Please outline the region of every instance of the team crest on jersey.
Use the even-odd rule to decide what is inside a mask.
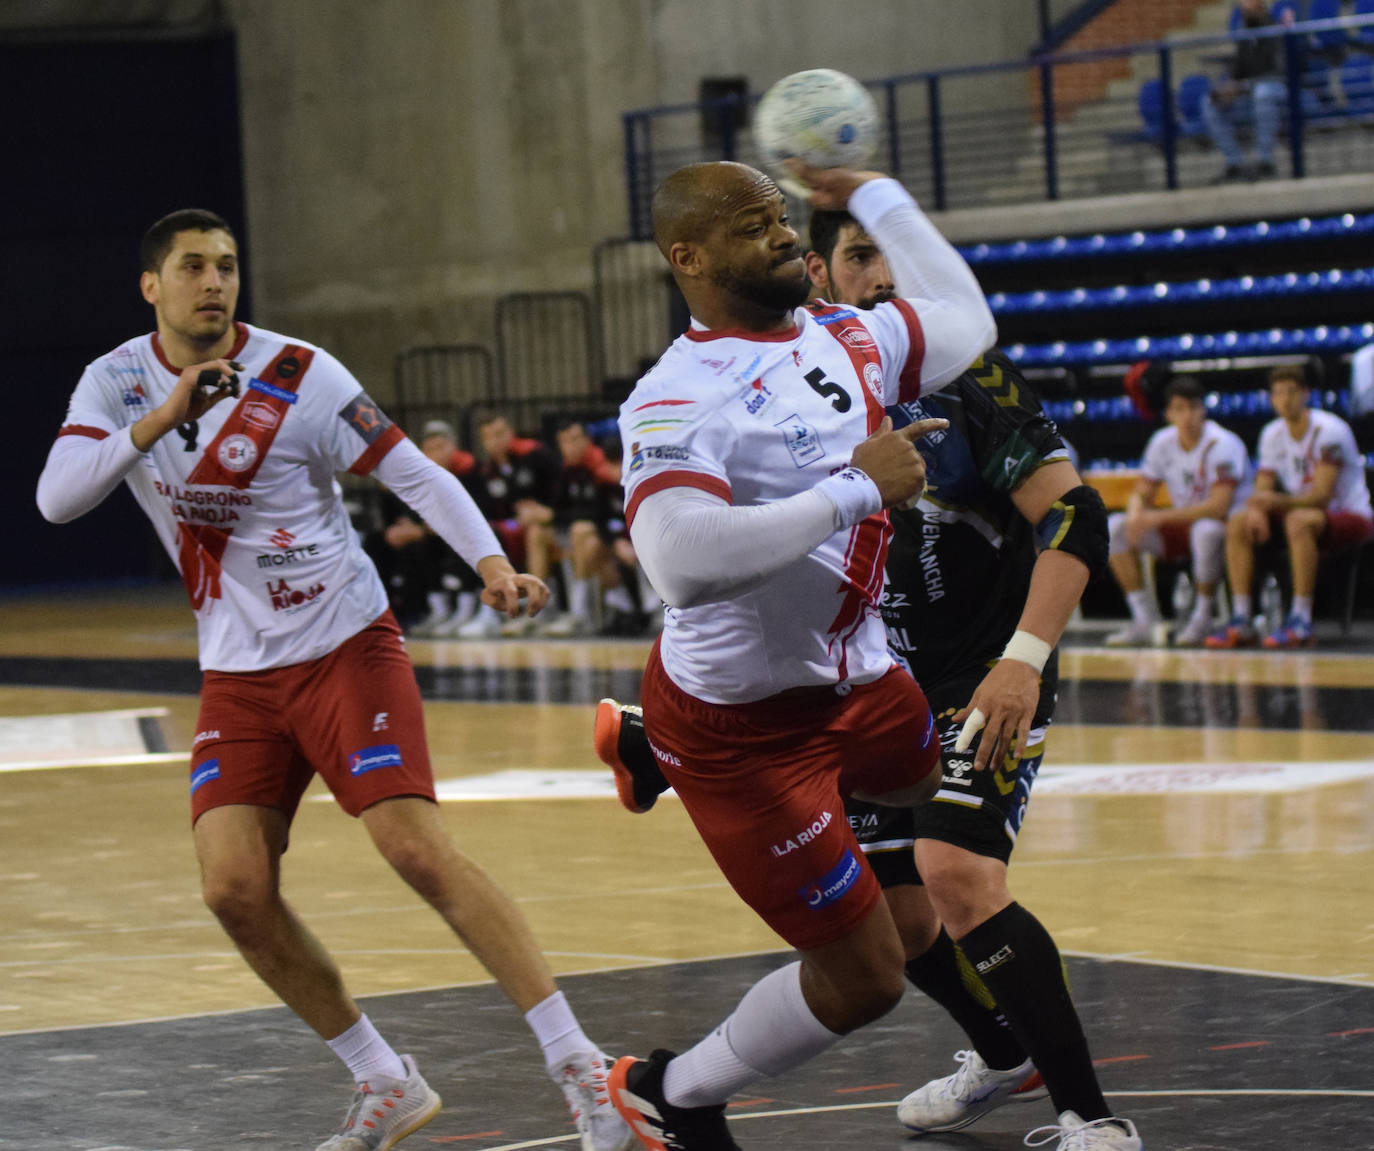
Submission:
[[[877,363],[869,362],[864,365],[863,374],[864,382],[874,396],[881,400],[883,393],[883,380],[881,368]]]
[[[252,467],[258,456],[258,447],[249,436],[242,434],[233,434],[225,438],[219,445],[217,454],[219,462],[226,470],[237,473],[245,471]]]
[[[781,421],[776,422],[774,426],[782,430],[784,441],[797,467],[801,468],[824,457],[825,452],[817,431],[794,413]]]
[[[276,427],[280,419],[278,412],[268,404],[257,401],[250,401],[243,404],[241,411],[243,417],[246,422],[264,430],[270,430]]]

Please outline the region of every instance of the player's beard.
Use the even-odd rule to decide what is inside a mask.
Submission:
[[[732,268],[722,268],[712,273],[712,283],[732,295],[766,311],[787,312],[804,304],[810,296],[810,282],[805,273],[805,265],[799,262],[800,274],[794,279],[779,278],[776,274],[753,276]],[[789,260],[783,259],[772,266],[770,272]]]
[[[897,293],[891,289],[883,289],[870,296],[861,298],[856,305],[860,310],[871,310],[881,303],[893,301],[898,298]]]

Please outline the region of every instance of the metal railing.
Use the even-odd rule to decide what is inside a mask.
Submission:
[[[890,77],[868,82],[883,119],[878,163],[904,183],[929,208],[940,210],[1189,187],[1208,183],[1218,175],[1222,161],[1197,119],[1198,108],[1179,108],[1179,82],[1188,75],[1217,75],[1240,39],[1280,38],[1287,99],[1283,115],[1279,173],[1295,177],[1374,170],[1374,103],[1374,16],[1357,16],[1261,28]],[[654,188],[669,173],[685,163],[714,159],[760,163],[748,127],[737,127],[739,97],[637,110],[623,114],[629,235],[642,240],[650,235],[649,206]],[[1064,68],[1125,60],[1132,79],[1105,83],[1103,98],[1061,107],[1055,82]],[[1147,119],[1140,92],[1148,81],[1157,81],[1158,113]]]

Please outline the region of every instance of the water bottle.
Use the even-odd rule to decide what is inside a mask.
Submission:
[[[1172,600],[1175,620],[1181,621],[1187,618],[1194,601],[1194,589],[1191,581],[1186,571],[1180,571],[1176,578],[1173,591]]]
[[[1269,572],[1264,579],[1260,595],[1260,609],[1264,622],[1266,634],[1271,634],[1281,626],[1283,621],[1282,606],[1282,595],[1279,583],[1274,573]]]

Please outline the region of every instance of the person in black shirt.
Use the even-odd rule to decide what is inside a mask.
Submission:
[[[1053,1097],[1061,1145],[1095,1151],[1140,1151],[1135,1126],[1112,1115],[1100,1089],[1056,946],[1043,925],[1011,897],[1006,867],[1042,760],[1057,684],[1056,645],[1092,573],[1106,571],[1106,513],[1099,496],[1081,482],[1063,442],[1028,384],[1002,352],[992,348],[955,383],[929,397],[888,410],[896,425],[938,416],[951,425],[918,443],[927,467],[927,489],[914,508],[894,510],[882,606],[892,651],[924,687],[944,748],[941,785],[933,801],[908,810],[848,801],[845,812],[883,888],[907,950],[908,979],[947,1010],[969,1036],[973,1050],[958,1053],[959,1069],[909,1094],[897,1108],[900,1122],[921,1134],[957,1130],[1004,1104]],[[814,212],[807,260],[815,291],[830,301],[867,309],[895,296],[892,278],[875,243],[848,213]],[[597,712],[597,752],[615,771],[622,804],[645,811],[664,786],[635,709],[604,700]]]
[[[1287,99],[1287,87],[1283,78],[1283,37],[1271,37],[1239,39],[1227,77],[1213,86],[1203,103],[1202,115],[1212,140],[1224,156],[1226,165],[1218,183],[1275,176],[1274,153],[1282,111]],[[1248,31],[1273,25],[1266,0],[1240,0],[1240,29]],[[1255,162],[1252,168],[1247,166],[1236,136],[1236,122],[1247,118],[1253,121]],[[1292,15],[1288,12],[1284,21],[1292,23]]]

